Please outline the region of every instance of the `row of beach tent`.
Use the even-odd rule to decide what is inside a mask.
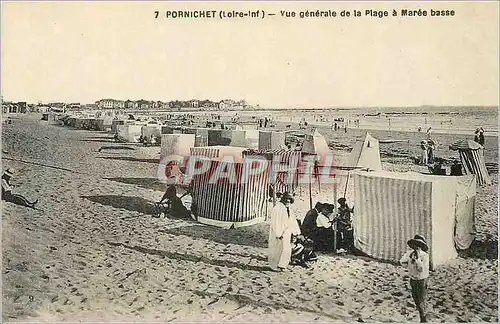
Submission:
[[[340,187],[344,189],[348,199],[356,207],[353,223],[356,248],[374,258],[395,262],[406,249],[406,240],[417,232],[427,236],[430,247],[431,264],[436,267],[457,256],[457,250],[468,248],[474,239],[474,211],[477,174],[481,169],[474,166],[464,167],[466,175],[457,177],[428,175],[412,172],[390,172],[382,170],[378,140],[367,133],[365,137],[356,143],[347,162],[347,176],[342,178]],[[231,163],[237,173],[241,173],[249,155],[259,155],[271,160],[278,155],[284,164],[298,158],[300,162],[307,155],[320,155],[319,163],[331,152],[323,136],[316,130],[305,136],[301,152],[285,147],[285,132],[268,132],[238,129],[224,130],[188,127],[176,127],[165,125],[146,125],[126,120],[110,120],[102,123],[111,131],[115,133],[121,141],[134,141],[146,131],[155,136],[161,135],[161,156],[176,155],[187,157],[202,155],[210,160],[209,171],[192,177],[192,203],[196,209],[195,218],[202,223],[226,228],[248,226],[265,220],[270,209],[268,191],[272,181],[275,189],[293,191],[297,186],[295,180],[287,183],[285,173],[274,177],[274,182],[269,170],[251,176],[245,184],[235,184],[223,179],[214,183],[209,180],[214,173],[221,172],[220,163]],[[471,164],[480,162],[481,154],[459,153],[462,161]],[[71,117],[66,125],[77,128],[92,122],[77,122],[78,118]],[[475,149],[469,145],[454,147],[460,152]],[[222,161],[222,157],[231,155],[236,157],[232,162]]]

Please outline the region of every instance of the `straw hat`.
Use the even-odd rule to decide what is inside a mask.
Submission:
[[[6,175],[10,177],[14,176],[13,175],[13,170],[12,170],[8,168],[8,170],[7,168],[4,172],[4,175]]]
[[[410,239],[407,243],[409,247],[413,249],[416,247],[420,247],[424,252],[428,251],[428,246],[427,244],[424,236],[420,235],[416,234],[413,239]]]

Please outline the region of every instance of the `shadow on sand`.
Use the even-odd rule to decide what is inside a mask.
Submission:
[[[112,139],[108,139],[102,138],[104,139],[83,139],[78,141],[87,142],[91,142],[108,143],[115,143],[114,139],[110,138]]]
[[[458,252],[460,256],[466,258],[470,258],[494,260],[498,258],[498,241],[493,239],[488,239],[483,241],[474,240],[470,246],[467,250],[460,251]]]
[[[165,192],[167,187],[167,185],[163,183],[161,183],[158,179],[154,178],[105,178],[108,180],[122,183],[134,185],[138,186],[142,188],[155,190],[158,191]]]
[[[80,196],[80,197],[99,204],[109,206],[120,209],[125,209],[131,211],[138,212],[146,214],[151,214],[154,204],[150,201],[140,197],[129,196],[109,195],[101,195],[97,196]]]
[[[113,156],[109,157],[96,157],[102,159],[114,160],[118,160],[134,162],[141,162],[148,163],[159,164],[159,159],[151,159],[139,158],[123,156],[124,157],[116,157]]]
[[[195,238],[200,238],[223,244],[231,244],[255,247],[264,248],[268,248],[268,226],[263,223],[236,229],[225,229],[212,226],[183,227],[170,229],[160,229],[159,232],[177,236],[183,235]]]
[[[203,256],[198,256],[180,253],[154,249],[147,248],[135,245],[136,246],[132,246],[121,243],[115,242],[108,242],[109,245],[118,247],[122,247],[142,253],[151,255],[155,255],[167,258],[174,260],[182,260],[194,262],[202,262],[210,265],[234,268],[238,268],[243,270],[264,271],[273,271],[267,267],[248,265],[241,263],[224,260],[210,259]]]
[[[316,314],[336,320],[348,321],[347,317],[334,316],[323,311],[319,311],[298,305],[292,305],[288,303],[281,303],[276,301],[270,302],[265,302],[261,300],[256,300],[252,299],[252,296],[248,296],[240,294],[235,294],[227,293],[219,295],[217,294],[209,293],[205,291],[194,290],[193,293],[199,296],[204,297],[208,297],[214,300],[207,305],[212,304],[216,302],[221,298],[225,298],[238,304],[239,305],[238,309],[242,308],[246,306],[259,307],[266,307],[275,310],[285,309],[294,311],[298,311]]]

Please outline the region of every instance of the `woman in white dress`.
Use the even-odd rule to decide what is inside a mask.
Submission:
[[[292,250],[292,235],[300,235],[300,230],[296,218],[290,213],[290,204],[294,201],[292,196],[287,192],[285,192],[280,200],[272,210],[271,215],[271,221],[269,235],[269,259],[270,268],[275,271],[282,271],[286,269],[290,262]]]

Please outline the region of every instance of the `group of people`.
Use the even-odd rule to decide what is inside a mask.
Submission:
[[[314,253],[315,249],[321,246],[320,242],[328,244],[333,238],[333,232],[329,232],[335,218],[330,217],[335,207],[330,204],[317,203],[315,207],[307,213],[302,226],[291,212],[290,207],[295,200],[290,194],[285,192],[281,197],[280,202],[273,208],[268,240],[269,244],[268,259],[270,267],[273,271],[284,272],[290,264],[298,264],[307,267],[308,262],[316,261],[317,257]],[[427,290],[427,283],[430,267],[428,248],[425,238],[418,234],[407,242],[410,249],[403,255],[399,261],[401,265],[407,266],[412,297],[420,316],[420,322],[427,322],[426,302]],[[352,237],[351,214],[354,210],[348,206],[344,197],[339,200],[340,205],[338,209],[339,231],[343,235],[350,235],[349,240],[343,240],[347,244],[351,244]],[[312,242],[312,246],[307,244]]]
[[[141,135],[139,139],[139,142],[143,143],[146,146],[157,146],[161,145],[161,137],[157,136],[156,136],[153,134],[152,134],[148,137]]]
[[[339,206],[336,211],[334,204],[322,203],[318,202],[313,209],[309,210],[301,223],[290,211],[290,206],[294,200],[292,196],[286,191],[271,212],[271,223],[269,233],[269,258],[270,268],[275,271],[284,271],[290,263],[295,263],[308,268],[310,262],[316,261],[314,251],[330,251],[334,249],[334,242],[337,242],[337,253],[344,253],[353,248],[353,232],[351,215],[355,209],[349,207],[345,198],[338,199]],[[293,250],[299,250],[303,253],[292,254]]]
[[[421,160],[420,158],[421,165],[425,165],[432,164],[435,162],[435,155],[434,155],[436,143],[430,138],[426,139],[428,140],[422,140],[420,145],[421,151]]]

